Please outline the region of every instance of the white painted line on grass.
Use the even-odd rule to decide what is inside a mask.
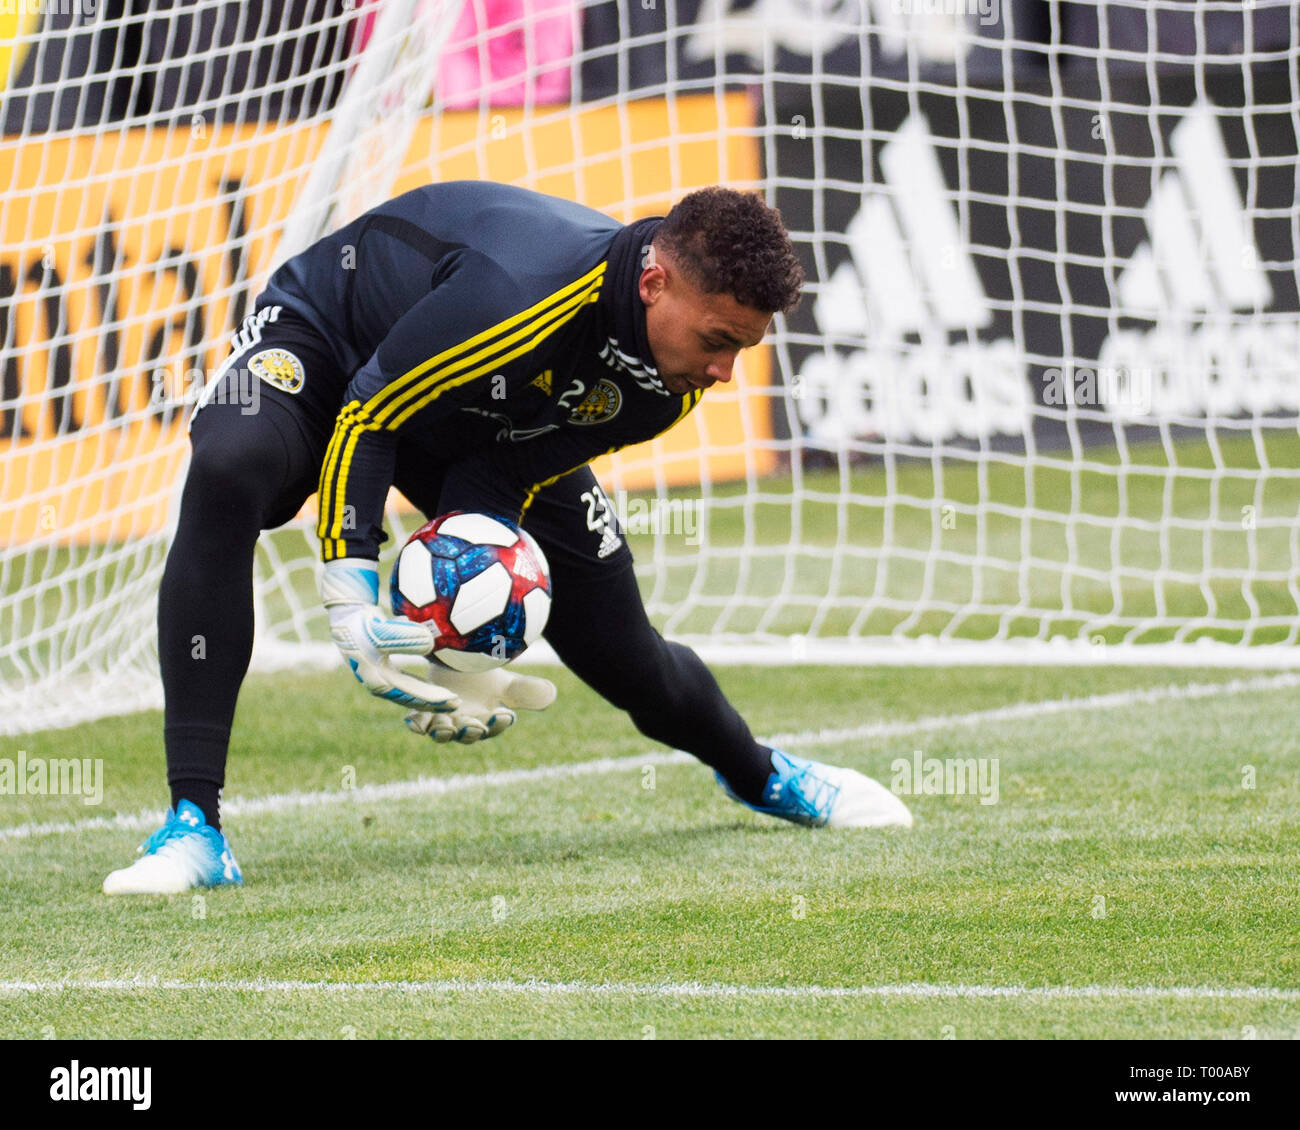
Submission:
[[[624,758],[605,758],[572,764],[427,778],[361,786],[354,789],[275,794],[259,798],[222,800],[222,818],[258,815],[341,804],[439,796],[479,787],[502,787],[519,783],[583,777],[643,766],[696,761],[686,753],[658,751]],[[162,815],[157,809],[135,813],[73,822],[27,824],[0,830],[0,841],[111,828],[136,830],[153,829],[159,825]]]
[[[901,736],[1055,715],[1071,711],[1113,709],[1169,701],[1186,701],[1243,693],[1300,687],[1300,672],[1212,683],[1166,686],[1010,705],[961,714],[872,722],[853,727],[777,734],[759,739],[765,743],[791,749],[855,740]],[[440,796],[480,788],[506,787],[522,783],[576,778],[661,765],[698,762],[688,754],[658,750],[621,758],[604,758],[572,764],[408,780],[341,790],[285,793],[250,799],[231,798],[222,802],[223,817],[251,816],[341,804]],[[138,831],[156,829],[161,819],[161,811],[153,808],[136,813],[63,822],[28,823],[0,829],[0,842],[107,829]]]
[[[941,715],[909,720],[871,723],[855,727],[772,735],[761,740],[767,745],[810,745],[876,737],[896,736],[1048,716],[1078,710],[1120,709],[1132,706],[1162,702],[1195,700],[1258,691],[1265,691],[1300,687],[1300,673],[1286,673],[1278,675],[1236,679],[1218,683],[1179,685],[1136,689],[1078,698],[1065,698],[1016,704],[957,715]]]
[[[258,979],[236,980],[186,980],[143,977],[128,979],[82,979],[0,981],[0,993],[11,994],[75,991],[200,991],[250,993],[358,993],[391,992],[416,995],[496,994],[528,996],[619,996],[673,998],[795,999],[872,998],[924,999],[1129,1000],[1209,1000],[1300,1001],[1300,989],[1269,987],[1159,986],[1048,986],[911,984],[850,986],[792,985],[752,986],[695,982],[659,984],[476,980],[390,981],[317,981]]]

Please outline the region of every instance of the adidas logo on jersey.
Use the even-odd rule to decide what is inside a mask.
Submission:
[[[598,559],[603,559],[615,552],[622,546],[623,541],[611,528],[607,527],[602,530],[600,545],[597,552]]]
[[[230,348],[232,353],[241,352],[259,343],[262,338],[262,330],[265,325],[276,322],[283,308],[277,305],[272,305],[245,317],[240,328],[231,335]]]

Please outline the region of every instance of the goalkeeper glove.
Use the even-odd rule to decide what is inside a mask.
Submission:
[[[516,722],[516,709],[543,710],[550,706],[556,698],[556,687],[546,679],[512,673],[501,668],[479,673],[462,673],[434,667],[431,675],[460,696],[460,707],[454,711],[437,713],[415,709],[406,715],[406,724],[413,732],[427,735],[439,744],[454,741],[466,744],[497,736]]]
[[[358,680],[373,694],[407,707],[437,712],[454,711],[461,705],[458,697],[446,687],[421,680],[398,669],[389,657],[399,654],[428,655],[436,641],[429,627],[403,618],[391,617],[378,605],[378,562],[354,558],[326,562],[320,581],[320,593],[329,615],[332,638]]]

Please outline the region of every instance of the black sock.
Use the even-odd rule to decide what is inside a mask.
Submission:
[[[178,809],[181,801],[187,800],[196,805],[202,810],[206,823],[216,830],[220,831],[220,786],[210,781],[195,779],[177,779],[170,782],[173,810]]]
[[[760,746],[761,756],[757,762],[748,758],[738,767],[739,783],[727,776],[728,783],[736,794],[749,803],[757,805],[761,805],[764,789],[773,771],[770,747]]]

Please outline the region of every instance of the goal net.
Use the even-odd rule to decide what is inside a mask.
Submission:
[[[1297,17],[1290,2],[1069,4],[1034,0],[201,0],[17,0],[0,6],[0,729],[11,734],[161,704],[154,634],[157,589],[187,455],[185,416],[275,263],[378,201],[427,181],[483,177],[568,196],[625,220],[662,212],[689,189],[717,182],[761,191],[783,211],[809,275],[805,300],[684,425],[597,468],[631,541],[651,616],[664,632],[726,657],[778,661],[1114,661],[1289,665],[1300,622],[1299,304],[1296,279]],[[315,593],[316,550],[310,512],[259,544],[257,667],[330,656]],[[394,495],[389,550],[420,520]]]

